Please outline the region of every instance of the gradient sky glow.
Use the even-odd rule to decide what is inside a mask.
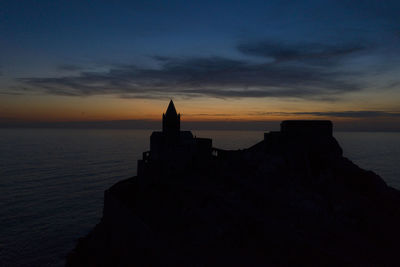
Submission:
[[[174,99],[178,110],[186,121],[279,121],[285,119],[331,119],[336,123],[351,124],[378,130],[400,130],[400,1],[172,1],[44,1],[21,1],[0,1],[0,123],[21,122],[95,121],[118,120],[159,120],[170,98]]]

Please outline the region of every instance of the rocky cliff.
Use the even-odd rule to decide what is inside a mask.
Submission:
[[[82,238],[67,258],[67,266],[248,266],[283,265],[399,265],[398,252],[400,236],[400,192],[390,187],[375,173],[360,168],[342,156],[342,150],[332,135],[290,134],[278,132],[266,134],[265,140],[247,149],[235,151],[215,150],[216,156],[204,165],[196,165],[183,171],[163,175],[150,173],[119,182],[105,192],[103,218],[87,237]]]

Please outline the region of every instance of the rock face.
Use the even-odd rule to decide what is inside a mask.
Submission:
[[[287,131],[267,133],[263,141],[247,149],[235,151],[214,150],[214,158],[203,165],[197,164],[183,171],[162,175],[151,172],[119,182],[105,192],[103,218],[87,237],[82,238],[67,258],[67,266],[250,266],[281,265],[399,265],[398,251],[400,236],[400,192],[386,185],[380,177],[372,172],[361,169],[342,156],[342,150],[335,139],[329,134],[314,134],[294,124],[286,123]],[[321,131],[325,133],[330,126],[321,124]]]

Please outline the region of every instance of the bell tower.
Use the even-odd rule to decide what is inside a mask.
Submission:
[[[167,135],[174,135],[179,133],[180,131],[180,114],[178,114],[175,108],[173,101],[171,100],[168,106],[166,113],[163,113],[162,122],[163,120],[162,126],[163,124],[163,133]]]

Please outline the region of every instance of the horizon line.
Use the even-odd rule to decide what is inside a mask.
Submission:
[[[36,128],[61,129],[126,129],[149,130],[156,130],[161,129],[161,120],[145,119],[132,119],[128,120],[103,120],[81,121],[0,121],[0,129],[21,128],[28,128],[32,129]],[[225,130],[274,131],[279,130],[280,124],[283,120],[198,120],[190,121],[186,120],[181,122],[184,130]],[[333,122],[335,132],[341,131],[352,132],[360,131],[361,132],[400,132],[400,125],[393,125],[382,122],[373,124],[363,121],[341,121],[329,120]]]

